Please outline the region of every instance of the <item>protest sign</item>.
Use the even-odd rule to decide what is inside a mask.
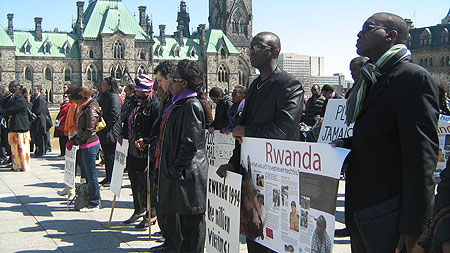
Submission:
[[[66,148],[65,156],[65,160],[64,179],[64,183],[70,188],[75,188],[75,184],[76,170],[75,172],[76,164],[76,154],[79,147],[77,146],[72,146],[72,147],[71,151]]]
[[[206,246],[207,252],[239,252],[239,220],[241,201],[241,182],[242,176],[232,172],[227,172],[227,177],[224,179],[217,176],[216,171],[221,164],[228,163],[233,151],[235,142],[234,138],[230,135],[224,135],[217,131],[210,133],[206,131],[207,149],[207,154],[209,163],[207,193],[207,201],[206,224],[207,229]]]
[[[113,168],[113,172],[111,181],[110,190],[118,197],[116,198],[120,198],[120,194],[121,190],[123,175],[125,167],[127,154],[128,152],[129,141],[125,139],[123,139],[122,144],[121,146],[117,141],[116,148]]]
[[[446,167],[446,163],[450,155],[450,116],[444,115],[440,115],[438,123],[438,129],[437,129],[439,140],[439,151],[437,167],[435,171],[436,176],[437,175]]]
[[[317,252],[319,234],[323,233],[324,242],[322,252],[331,252],[333,243],[335,214],[338,183],[342,164],[349,150],[338,148],[334,148],[327,144],[308,143],[300,142],[251,138],[245,138],[241,148],[241,162],[244,172],[242,186],[241,207],[241,234],[277,252]]]
[[[321,128],[318,140],[318,143],[328,143],[332,141],[341,138],[345,138],[353,136],[353,124],[349,125],[345,124],[346,110],[346,99],[329,99]]]

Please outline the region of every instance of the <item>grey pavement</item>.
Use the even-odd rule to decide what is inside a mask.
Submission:
[[[125,173],[120,200],[117,200],[110,228],[108,230],[108,221],[112,206],[113,194],[108,188],[101,187],[102,204],[103,208],[98,211],[90,213],[81,213],[77,211],[67,209],[67,202],[64,198],[57,195],[56,191],[64,188],[64,159],[56,157],[57,153],[51,153],[43,158],[32,158],[31,165],[32,169],[28,172],[14,172],[5,166],[0,166],[0,252],[123,252],[136,252],[149,251],[150,248],[161,244],[154,235],[150,240],[147,231],[134,228],[135,224],[123,226],[122,221],[130,217],[133,211],[130,183]],[[341,181],[339,189],[339,195],[337,203],[336,228],[342,228],[344,199],[343,194],[344,185]],[[334,252],[350,252],[349,237],[334,239]],[[241,239],[240,252],[246,252],[245,239]],[[104,177],[104,168],[97,168],[100,180]],[[151,226],[153,232],[159,231],[158,225]]]

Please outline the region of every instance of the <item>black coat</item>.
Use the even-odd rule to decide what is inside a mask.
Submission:
[[[10,116],[13,116],[9,120],[9,126],[8,128],[9,132],[28,132],[30,129],[30,125],[28,117],[27,108],[27,103],[25,98],[22,94],[21,96],[13,96],[7,110],[4,113],[4,117],[7,121]]]
[[[106,124],[106,127],[97,133],[99,137],[102,144],[114,144],[117,140],[120,134],[122,129],[121,112],[121,100],[118,94],[114,93],[110,91],[107,91],[100,96],[98,101],[100,105],[102,112],[102,116]]]
[[[232,105],[233,104],[230,97],[226,96],[224,96],[219,102],[216,107],[215,111],[215,115],[214,119],[210,125],[210,127],[214,127],[215,130],[220,130],[224,128],[228,125],[229,121],[228,112],[229,109]]]
[[[161,214],[168,213],[176,213],[188,215],[204,213],[206,209],[206,195],[208,164],[206,156],[205,139],[205,115],[202,106],[197,98],[188,98],[177,102],[168,118],[166,122],[161,148],[161,155],[159,175],[158,194],[158,208]]]
[[[31,131],[34,136],[45,134],[47,130],[47,114],[48,108],[47,101],[42,98],[42,95],[37,96],[39,97],[34,98],[32,107],[30,111],[36,115],[36,119],[32,122],[31,127]]]
[[[399,232],[415,235],[419,235],[432,214],[435,184],[433,174],[437,164],[438,150],[437,122],[439,114],[438,89],[429,73],[420,66],[407,62],[403,62],[388,70],[370,90],[354,126],[353,137],[345,141],[351,148],[349,163],[346,180],[346,196],[345,207],[347,228],[355,231],[354,212],[364,208],[370,207],[395,196],[401,195],[401,206],[399,226]]]
[[[306,106],[305,117],[303,120],[307,125],[313,126],[322,113],[323,111],[325,101],[325,97],[319,94],[320,95],[314,95],[308,99]]]
[[[245,125],[245,136],[262,138],[286,140],[300,140],[300,134],[299,126],[303,104],[304,91],[301,83],[291,75],[283,71],[276,69],[269,79],[262,85],[260,89],[257,89],[257,84],[260,83],[261,77],[256,78],[252,83],[247,94],[244,108],[238,125]],[[240,163],[240,145],[236,140],[236,145],[230,160],[238,170]]]

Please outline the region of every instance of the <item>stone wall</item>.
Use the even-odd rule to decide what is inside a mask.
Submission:
[[[412,53],[412,61],[417,64],[419,64],[421,59],[424,60],[425,58],[430,59],[431,57],[432,61],[432,66],[422,66],[424,67],[431,72],[443,73],[450,74],[450,63],[446,63],[447,59],[450,59],[450,47],[444,47],[440,48],[428,49],[413,50]],[[441,58],[444,57],[444,65],[441,65]]]
[[[15,49],[11,47],[1,47],[0,50],[0,60],[1,76],[0,85],[5,86],[6,86],[10,83],[9,82],[16,79],[15,68]]]
[[[239,84],[238,75],[239,63],[238,61],[240,57],[236,54],[232,54],[226,57],[219,56],[217,53],[209,53],[205,55],[206,59],[206,75],[207,91],[214,87],[219,87],[225,91],[231,92],[234,87]],[[228,68],[229,72],[229,82],[219,82],[218,77],[218,69],[221,64],[223,64]]]

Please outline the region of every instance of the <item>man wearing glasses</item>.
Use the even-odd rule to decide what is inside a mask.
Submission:
[[[245,106],[237,126],[235,126],[232,133],[236,141],[235,149],[229,163],[220,166],[216,173],[221,177],[225,177],[227,170],[239,172],[240,160],[240,145],[242,142],[242,137],[253,137],[273,139],[294,140],[300,140],[300,132],[298,128],[302,111],[304,92],[303,88],[299,81],[292,76],[277,68],[278,57],[280,53],[281,47],[280,39],[276,34],[269,32],[262,32],[253,37],[250,47],[250,57],[251,65],[259,70],[260,76],[253,81],[247,93]],[[271,250],[255,242],[251,239],[247,237],[247,242],[248,252],[272,252]]]
[[[374,240],[384,249],[376,252],[399,252],[403,250],[410,251],[417,238],[424,229],[428,219],[432,213],[435,182],[432,174],[436,167],[438,151],[438,139],[436,131],[439,112],[438,101],[438,89],[427,70],[410,62],[410,53],[406,46],[408,31],[406,23],[401,17],[388,13],[377,13],[367,19],[358,35],[357,45],[357,54],[370,58],[362,67],[362,72],[347,101],[347,123],[355,123],[352,138],[338,140],[333,143],[337,146],[351,148],[351,155],[347,172],[345,209],[347,227],[350,233],[352,252],[376,251],[367,243]],[[397,206],[398,219],[389,220],[387,215],[381,215],[376,223],[385,227],[373,238],[367,230],[361,229],[361,222],[355,218],[363,209],[373,214],[373,207],[389,207]],[[396,204],[387,204],[394,200]],[[373,226],[372,231],[379,231]]]

